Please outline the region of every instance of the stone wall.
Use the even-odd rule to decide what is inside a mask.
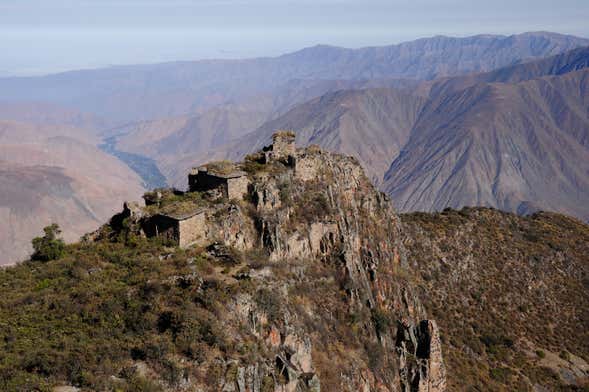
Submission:
[[[205,220],[205,216],[204,211],[194,216],[178,222],[179,229],[179,233],[178,244],[181,248],[186,247],[204,240],[206,233]]]
[[[222,192],[225,196],[227,193],[227,179],[213,175],[211,175],[205,171],[200,170],[195,174],[193,173],[189,174],[189,191],[192,192],[198,191],[202,192],[211,190],[216,189],[222,189]]]
[[[288,131],[278,131],[273,136],[272,155],[274,159],[279,159],[295,155],[295,133]]]
[[[296,178],[305,181],[312,180],[318,176],[318,171],[322,163],[321,156],[317,155],[311,155],[303,153],[299,156],[297,156],[296,161],[295,172]]]
[[[235,199],[239,200],[243,199],[244,195],[246,195],[248,191],[248,186],[249,182],[247,176],[238,177],[232,178],[227,179],[227,195],[228,199]]]

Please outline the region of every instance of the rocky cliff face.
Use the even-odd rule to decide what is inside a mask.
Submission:
[[[248,361],[224,357],[214,361],[207,359],[203,366],[218,366],[218,385],[199,385],[204,389],[213,387],[225,391],[402,391],[445,391],[445,373],[437,324],[429,320],[415,292],[404,249],[400,241],[399,220],[388,197],[374,188],[354,158],[324,152],[316,147],[308,147],[292,155],[269,160],[263,153],[248,156],[241,168],[248,172],[249,190],[244,200],[226,200],[204,194],[194,204],[206,209],[206,235],[199,244],[207,247],[210,257],[227,260],[234,274],[227,280],[233,283],[248,279],[258,289],[253,292],[239,292],[226,303],[229,312],[219,319],[227,330],[242,329],[260,349],[260,353]],[[168,203],[167,210],[178,204],[187,209],[185,197],[195,200],[195,195],[186,194]],[[151,207],[139,215],[143,221],[160,211]],[[244,343],[235,332],[232,344],[238,346]],[[141,223],[138,218],[130,230],[139,230]],[[199,288],[206,293],[206,280]]]

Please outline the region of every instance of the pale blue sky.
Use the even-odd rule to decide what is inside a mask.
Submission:
[[[171,0],[0,0],[0,76],[38,74],[74,69],[123,64],[146,63],[207,58],[238,58],[276,55],[321,43],[349,47],[384,45],[439,34],[455,36],[464,36],[485,33],[510,34],[528,31],[546,30],[589,37],[589,0],[410,0]]]

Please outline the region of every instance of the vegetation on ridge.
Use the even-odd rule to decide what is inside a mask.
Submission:
[[[541,385],[552,391],[589,391],[587,376],[589,357],[589,226],[572,218],[552,213],[540,213],[525,217],[486,208],[465,208],[459,211],[447,209],[440,213],[414,213],[401,215],[409,258],[419,273],[422,301],[441,328],[450,391],[527,391],[534,385]]]
[[[323,390],[359,390],[353,378],[374,384],[390,385],[425,380],[411,372],[427,367],[430,376],[443,366],[437,337],[421,334],[414,323],[431,316],[439,322],[450,390],[530,391],[538,385],[552,390],[577,391],[584,389],[588,354],[587,301],[589,227],[562,215],[542,213],[526,218],[490,209],[474,208],[431,214],[419,213],[403,215],[401,228],[387,198],[375,190],[353,159],[337,155],[310,155],[308,163],[316,171],[296,173],[279,161],[258,172],[249,172],[249,194],[241,201],[213,195],[159,190],[151,195],[159,202],[140,211],[133,207],[81,243],[65,246],[58,241],[58,226],[47,227],[45,236],[34,240],[44,256],[0,271],[0,391],[50,391],[53,386],[67,384],[87,390],[143,391],[178,390],[190,386],[212,391],[233,383],[254,367],[262,392],[290,383],[294,369],[288,362],[304,356],[310,367],[293,378],[310,389],[309,381],[317,375]],[[184,249],[172,247],[162,239],[141,237],[135,217],[185,205],[207,204],[207,231],[215,234],[200,245]],[[233,248],[229,241],[237,246],[248,240],[252,247]],[[446,382],[446,375],[438,371],[436,381]]]
[[[63,256],[65,248],[65,242],[58,236],[61,234],[61,230],[57,224],[52,224],[43,229],[45,234],[43,237],[35,237],[32,241],[34,252],[31,257],[31,260],[48,261],[58,259]]]
[[[54,385],[73,385],[86,390],[145,391],[178,390],[187,385],[202,386],[204,390],[217,391],[223,383],[235,383],[241,369],[256,365],[272,369],[260,379],[262,392],[274,391],[274,385],[287,385],[293,374],[278,363],[278,355],[293,355],[284,340],[301,338],[298,355],[313,363],[312,373],[306,370],[300,376],[304,383],[316,375],[321,379],[321,390],[342,390],[342,372],[368,372],[373,377],[391,383],[398,371],[390,365],[395,351],[387,352],[380,344],[376,334],[388,335],[398,317],[384,307],[373,312],[361,302],[354,308],[349,295],[355,287],[342,264],[341,247],[346,238],[328,238],[321,256],[283,257],[278,261],[270,261],[270,245],[240,251],[218,241],[184,249],[172,247],[156,238],[146,239],[134,232],[131,216],[103,227],[83,242],[66,246],[61,257],[44,263],[32,260],[0,271],[0,391],[50,391]],[[184,203],[208,203],[211,225],[222,225],[234,218],[241,224],[277,225],[263,235],[281,233],[294,239],[306,235],[311,223],[329,222],[337,217],[323,194],[327,188],[317,179],[306,181],[292,179],[293,171],[276,162],[253,186],[267,186],[283,204],[272,209],[257,209],[251,196],[239,201],[193,193],[181,194],[160,191],[159,202],[140,211],[149,214]],[[374,201],[368,204],[381,224],[377,225],[365,214],[354,216],[358,211],[347,211],[346,219],[355,220],[361,242],[380,244],[389,252],[391,216],[388,203],[377,208]],[[371,260],[380,280],[393,287],[392,272],[377,262],[381,245],[375,245]],[[357,190],[346,195],[371,201],[380,196],[363,176]],[[265,238],[269,242],[283,239]],[[343,202],[338,207],[350,208]]]

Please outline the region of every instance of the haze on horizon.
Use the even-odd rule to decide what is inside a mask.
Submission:
[[[410,2],[399,0],[296,0],[65,0],[0,0],[0,76],[20,76],[44,74],[69,70],[119,65],[213,58],[242,58],[277,55],[317,44],[327,44],[348,47],[386,45],[434,35],[465,36],[480,34],[509,34],[542,30],[589,37],[589,3],[585,0],[560,0],[557,7],[549,0],[497,0],[492,2],[477,0],[414,0]]]

